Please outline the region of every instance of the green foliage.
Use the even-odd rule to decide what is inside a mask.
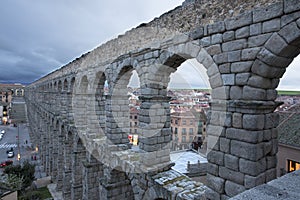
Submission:
[[[43,187],[33,191],[32,190],[28,191],[23,195],[21,195],[17,198],[20,200],[36,200],[43,199],[52,198],[52,197],[47,187]]]
[[[25,177],[14,174],[3,174],[1,177],[0,181],[1,185],[14,191],[21,190],[23,185],[24,185],[24,178]]]
[[[5,174],[11,175],[15,175],[19,177],[23,177],[23,182],[22,189],[27,187],[31,185],[34,179],[35,167],[36,166],[31,164],[27,161],[25,161],[22,166],[20,165],[15,165],[7,166],[4,171]]]

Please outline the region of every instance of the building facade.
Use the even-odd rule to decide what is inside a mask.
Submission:
[[[9,123],[10,115],[10,113],[12,106],[11,104],[14,97],[23,97],[24,95],[25,86],[20,84],[0,84],[0,99],[1,97],[0,106],[0,114],[1,120],[0,120],[2,124],[6,124]]]
[[[292,104],[286,109],[279,111],[280,121],[278,128],[279,141],[278,148],[278,159],[277,172],[277,176],[281,176],[287,173],[289,173],[300,169],[300,103]]]

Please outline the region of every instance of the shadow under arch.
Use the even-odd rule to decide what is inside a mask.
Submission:
[[[71,192],[72,184],[71,186],[72,176],[72,154],[74,146],[74,133],[70,131],[64,133],[67,133],[63,135],[63,167],[63,181],[64,183],[62,189],[64,199],[71,199]]]
[[[107,93],[107,81],[105,73],[100,71],[96,73],[96,75],[93,87],[93,93],[94,95],[93,100],[94,104],[94,108],[92,111],[91,115],[94,115],[95,120],[98,121],[98,124],[92,124],[97,127],[94,131],[95,135],[96,133],[96,138],[100,138],[104,136],[105,135],[106,121],[106,108],[105,104]]]
[[[71,190],[71,199],[74,199],[79,197],[81,200],[83,193],[83,165],[82,161],[86,159],[86,149],[80,137],[76,134],[74,138],[72,139],[74,140],[73,147],[71,155],[71,175],[72,179]]]

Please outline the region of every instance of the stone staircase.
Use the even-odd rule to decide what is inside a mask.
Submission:
[[[25,100],[23,98],[19,98],[15,100],[13,100],[12,105],[12,109],[10,114],[10,118],[12,121],[12,123],[27,123],[27,110]]]

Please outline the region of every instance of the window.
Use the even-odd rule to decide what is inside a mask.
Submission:
[[[137,119],[137,115],[136,116],[135,114],[134,119]]]
[[[132,127],[132,122],[130,122],[130,127]]]
[[[182,123],[184,125],[186,125],[186,120],[183,120]]]
[[[134,122],[136,127],[137,125],[138,127],[138,122]]]
[[[182,136],[182,142],[186,142],[186,136]]]
[[[182,135],[186,135],[186,128],[182,128]]]
[[[134,133],[137,134],[137,129],[134,129]]]
[[[190,125],[193,125],[194,123],[194,121],[192,120],[190,120]]]
[[[132,115],[130,115],[130,119],[132,119]]]
[[[175,120],[175,124],[178,124],[178,120]]]
[[[292,160],[287,160],[288,164],[288,172],[292,172],[300,169],[300,163]]]
[[[175,127],[175,134],[178,134],[178,128]]]
[[[189,128],[189,134],[192,135],[193,135],[193,128]]]
[[[189,136],[189,142],[193,142],[194,136]]]

